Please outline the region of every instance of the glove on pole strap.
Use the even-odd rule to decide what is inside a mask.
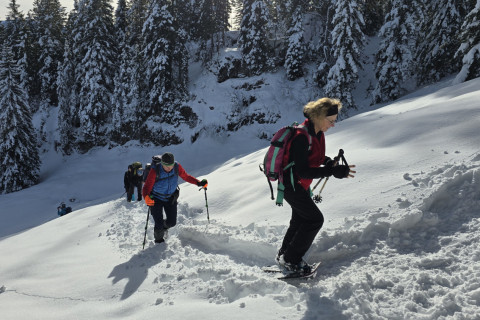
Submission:
[[[152,207],[150,206],[154,206],[155,202],[149,195],[146,195],[144,199],[145,202],[147,206]]]

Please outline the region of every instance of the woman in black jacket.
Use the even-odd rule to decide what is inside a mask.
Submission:
[[[338,99],[322,98],[315,101],[309,102],[303,109],[306,119],[303,123],[308,130],[297,130],[288,147],[288,159],[284,159],[284,164],[294,161],[295,165],[291,168],[294,181],[290,181],[290,170],[284,174],[285,180],[284,198],[292,209],[292,215],[289,226],[277,256],[277,262],[291,272],[309,272],[310,267],[302,258],[310,247],[324,222],[324,217],[312,198],[310,192],[310,185],[315,178],[334,176],[339,179],[353,177],[356,172],[352,170],[354,165],[335,165],[331,158],[325,156],[325,140],[324,133],[335,124],[339,112],[342,106]]]

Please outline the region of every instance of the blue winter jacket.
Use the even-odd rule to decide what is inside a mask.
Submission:
[[[178,163],[175,163],[174,169],[167,173],[163,168],[161,164],[156,165],[152,164],[152,170],[156,170],[157,175],[156,178],[155,183],[151,192],[151,196],[155,199],[158,199],[162,201],[168,201],[175,191],[178,185]]]

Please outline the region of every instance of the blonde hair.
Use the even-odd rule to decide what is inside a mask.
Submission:
[[[312,101],[306,104],[303,109],[303,112],[306,117],[310,119],[317,118],[323,118],[327,117],[329,110],[336,107],[339,113],[342,106],[340,100],[336,99],[328,98],[324,97],[319,99],[315,101]]]

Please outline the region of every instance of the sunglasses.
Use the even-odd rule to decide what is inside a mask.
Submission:
[[[325,118],[329,123],[329,124],[333,126],[336,122],[336,120],[331,120],[327,118]]]

